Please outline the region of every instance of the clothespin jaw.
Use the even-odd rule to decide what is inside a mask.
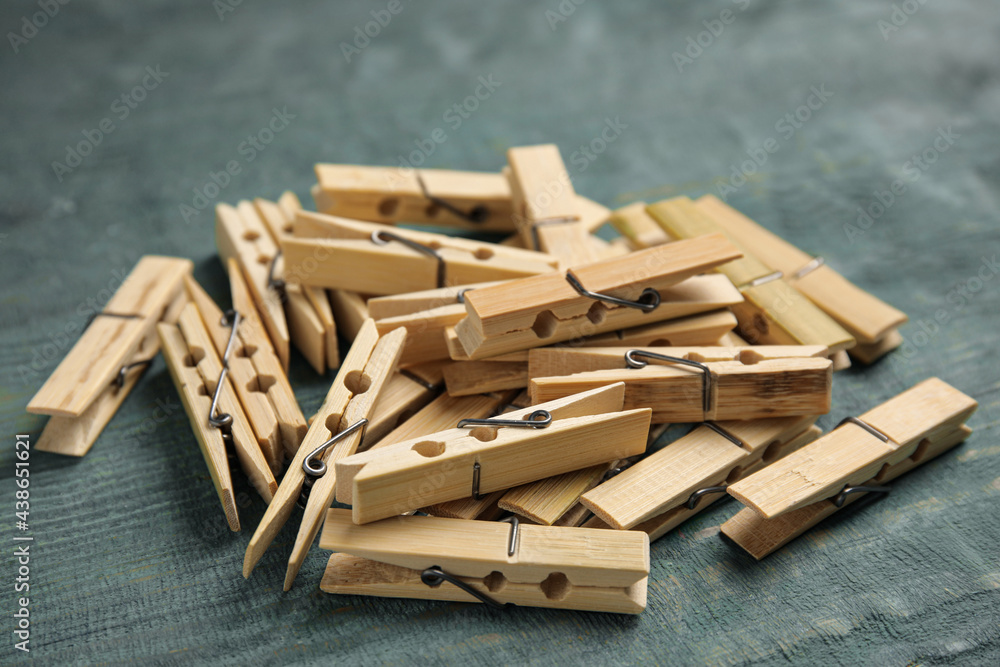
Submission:
[[[629,531],[610,531],[478,521],[468,521],[426,516],[404,516],[361,526],[353,524],[348,510],[330,509],[320,539],[321,548],[341,551],[331,560],[321,586],[325,592],[433,599],[451,599],[486,602],[499,607],[508,604],[639,614],[644,608],[649,569],[649,543],[646,534]],[[456,596],[444,587],[453,584],[465,597]]]
[[[456,325],[456,333],[469,359],[479,359],[560,342],[587,335],[602,333],[706,311],[738,303],[742,299],[727,279],[716,283],[711,276],[691,278],[697,274],[739,256],[739,252],[720,235],[711,236],[640,251],[624,258],[611,259],[573,268],[564,273],[552,273],[518,280],[469,292],[464,299],[468,316]]]
[[[618,412],[622,386],[611,385],[558,401],[534,406],[502,416],[502,421],[488,420],[470,430],[459,427],[338,461],[338,501],[352,505],[355,522],[365,523],[438,503],[496,491],[565,472],[637,454],[645,450],[650,414],[647,409]],[[596,406],[604,408],[584,413],[591,416],[569,417],[583,406]],[[571,460],[556,454],[570,445],[575,453]],[[430,488],[423,482],[432,475],[439,483]],[[543,414],[548,421],[542,424],[537,421]]]
[[[550,400],[612,382],[622,382],[626,384],[625,409],[647,406],[653,409],[653,423],[756,419],[776,417],[826,414],[830,408],[832,379],[832,364],[829,359],[812,357],[765,359],[747,366],[740,361],[699,362],[679,357],[669,357],[642,350],[628,350],[625,357],[631,368],[626,370],[596,370],[561,376],[531,378],[529,392],[533,402]]]
[[[101,312],[97,313],[81,336],[28,404],[27,412],[52,416],[34,447],[39,450],[82,457],[90,448],[156,354],[159,347],[155,324],[160,321],[175,321],[185,301],[182,283],[183,277],[191,272],[193,264],[185,259],[149,255],[142,257]]]
[[[312,191],[318,210],[325,214],[389,224],[401,222],[455,227],[480,231],[500,232],[513,231],[510,189],[506,179],[502,174],[480,172],[327,164],[316,164],[316,173],[318,182]]]
[[[299,212],[294,223],[295,236],[284,240],[282,245],[286,270],[300,276],[303,284],[360,292],[375,295],[387,295],[489,281],[506,280],[552,272],[557,260],[546,254],[433,233],[410,230],[315,213]]]
[[[754,540],[747,531],[752,522],[753,532],[762,534],[757,546],[745,547],[759,558],[786,542],[837,509],[854,495],[868,491],[885,491],[880,485],[958,444],[969,432],[964,423],[977,407],[976,401],[937,378],[931,378],[900,394],[857,418],[847,418],[834,430],[799,451],[729,487],[728,491],[760,519],[748,523],[744,516],[732,525],[736,541],[743,546]]]

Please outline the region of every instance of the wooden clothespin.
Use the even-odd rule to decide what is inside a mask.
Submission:
[[[274,266],[279,254],[279,248],[252,202],[244,200],[239,202],[236,207],[226,204],[217,204],[216,209],[216,244],[220,258],[225,266],[232,259],[236,260],[245,277],[257,310],[286,375],[288,371],[290,338],[280,293],[274,280]]]
[[[649,427],[649,409],[620,412],[623,386],[610,385],[592,391],[516,411],[493,420],[462,420],[457,428],[399,443],[375,452],[366,452],[338,461],[337,501],[352,505],[355,522],[366,523],[437,503],[496,491],[565,472],[637,454],[644,451]],[[566,447],[572,447],[573,457],[565,456]],[[425,483],[431,476],[435,479],[434,485]]]
[[[315,168],[318,182],[312,193],[319,211],[326,214],[389,224],[399,222],[456,227],[478,231],[501,232],[514,231],[510,190],[507,180],[499,173],[327,164],[317,164]]]
[[[290,191],[284,193],[276,203],[260,198],[254,200],[255,209],[279,249],[279,253],[272,264],[269,284],[275,287],[283,299],[290,338],[317,373],[323,374],[329,369],[337,368],[340,362],[335,320],[328,296],[323,288],[300,285],[300,277],[285,270],[283,258],[279,255],[281,244],[292,236],[294,218],[301,205],[296,195]]]
[[[609,333],[592,336],[569,342],[566,346],[592,347],[631,346],[629,347],[704,345],[720,345],[719,339],[733,329],[737,323],[736,318],[730,310],[717,310],[645,325],[636,326]]]
[[[673,240],[670,236],[646,211],[647,204],[640,201],[615,210],[610,214],[610,222],[631,244],[634,249],[641,249],[664,244]]]
[[[456,361],[445,366],[443,370],[444,378],[448,393],[453,396],[465,396],[496,391],[527,388],[529,380],[527,350],[476,361]]]
[[[227,364],[228,373],[252,430],[272,469],[277,472],[281,469],[284,458],[292,459],[307,431],[306,420],[295,398],[294,393],[261,322],[249,289],[235,260],[231,260],[228,265],[234,313],[240,313],[239,324]],[[192,277],[185,276],[185,285],[190,299],[196,305],[206,329],[220,358],[225,356],[233,330],[230,315],[226,315]]]
[[[511,279],[551,272],[556,266],[555,258],[542,253],[438,234],[399,228],[308,212],[298,211],[294,225],[295,236],[284,240],[282,246],[286,272],[293,272],[305,284],[377,295],[395,294],[472,283]]]
[[[531,525],[509,522],[468,521],[428,516],[407,516],[360,526],[354,525],[348,510],[330,509],[320,539],[321,548],[334,550],[320,587],[327,593],[354,594],[456,601],[483,602],[499,608],[507,604],[637,614],[645,608],[649,565],[649,540],[645,533]]]
[[[361,327],[370,316],[365,298],[355,292],[334,289],[327,291],[339,334],[345,339],[352,341],[356,338]]]
[[[461,285],[453,285],[439,288],[375,297],[368,300],[368,315],[377,321],[432,310],[446,306],[463,305],[465,292],[501,283],[496,281]]]
[[[716,276],[696,275],[739,256],[739,252],[720,235],[710,236],[639,251],[628,256],[575,267],[566,271],[510,281],[505,284],[473,290],[465,295],[467,317],[454,326],[461,344],[470,359],[479,359],[582,337],[703,312],[739,303],[742,299],[727,279],[715,280]]]
[[[378,442],[388,433],[406,421],[408,417],[424,407],[436,397],[444,387],[442,369],[446,362],[433,361],[428,363],[412,365],[404,369],[397,369],[386,385],[366,428],[366,437],[369,442]]]
[[[804,444],[803,434],[816,437],[811,431],[815,416],[739,421],[707,422],[676,441],[629,467],[610,479],[583,494],[580,501],[608,526],[621,530],[639,529],[651,534],[651,539],[655,539],[708,506],[714,500],[725,495],[726,486],[746,476],[756,469],[770,464]]]
[[[578,200],[558,147],[552,144],[510,148],[508,152],[509,167],[505,172],[509,178],[515,221],[525,247],[546,252],[559,258],[562,268],[587,264],[600,260],[602,256],[583,221]]]
[[[757,559],[763,558],[848,503],[867,493],[889,493],[887,482],[957,445],[972,432],[964,424],[978,406],[975,400],[937,378],[930,378],[856,418],[850,416],[829,433],[802,449],[730,486],[726,491],[747,506],[723,525],[722,532]]]
[[[175,322],[186,300],[182,279],[191,273],[193,263],[185,259],[148,255],[142,257],[102,311],[96,314],[80,338],[28,404],[28,413],[51,415],[35,446],[37,450],[73,456],[85,455],[141,376],[143,372],[160,348],[155,326],[160,321]]]
[[[829,266],[822,257],[813,257],[771,232],[712,195],[705,195],[697,200],[695,205],[707,214],[736,242],[753,249],[754,255],[771,270],[781,272],[789,283],[850,333],[857,341],[857,345],[849,350],[851,355],[868,364],[903,343],[897,328],[908,320],[905,314],[855,285]]]
[[[372,415],[375,404],[394,371],[406,333],[401,328],[380,339],[372,320],[368,320],[363,326],[340,368],[323,404],[311,422],[307,434],[284,476],[276,494],[249,543],[244,562],[244,577],[248,576],[289,517],[305,488],[308,493],[302,520],[289,562],[284,585],[285,591],[290,588],[318,531],[325,512],[332,502],[337,479],[334,471],[333,462],[356,451],[362,440],[365,426]]]
[[[241,530],[235,502],[225,444],[230,444],[250,482],[266,502],[270,502],[277,487],[273,473],[276,468],[266,459],[229,378],[230,364],[234,358],[240,316],[237,310],[228,321],[230,333],[221,359],[194,303],[188,303],[182,311],[177,324],[161,323],[157,326],[164,357],[207,465],[231,530]]]
[[[757,419],[775,417],[825,414],[830,410],[832,365],[828,358],[792,357],[760,360],[748,365],[739,360],[702,362],[680,357],[666,356],[644,350],[633,349],[621,354],[629,368],[589,371],[570,375],[532,378],[528,387],[532,402],[548,401],[613,382],[626,383],[624,408],[649,407],[653,409],[653,423]]]
[[[781,272],[772,270],[754,255],[755,247],[743,245],[725,231],[712,217],[686,197],[677,197],[647,206],[647,212],[672,238],[687,239],[710,233],[723,232],[742,253],[742,259],[718,266],[716,270],[730,278],[740,291],[745,301],[731,307],[739,322],[739,334],[753,344],[792,345],[822,345],[827,347],[831,356],[854,345],[854,337],[788,283]]]

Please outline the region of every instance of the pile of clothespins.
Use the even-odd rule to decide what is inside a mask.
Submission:
[[[244,577],[250,573],[299,503],[305,507],[284,583],[289,589],[321,527],[320,548],[334,550],[320,587],[326,592],[638,613],[646,606],[650,543],[727,494],[745,504],[720,531],[759,560],[842,507],[956,445],[971,433],[964,424],[977,402],[938,379],[929,379],[823,435],[813,421],[830,410],[832,373],[856,360],[866,364],[898,347],[904,315],[711,195],[629,205],[614,212],[576,193],[555,145],[511,148],[503,174],[318,164],[314,212],[303,211],[295,195],[217,207],[216,241],[231,282],[233,310],[223,311],[193,279],[188,259],[145,256],[28,406],[28,411],[52,415],[36,448],[80,457],[88,450],[157,351],[162,350],[232,530],[240,530],[230,471],[230,454],[269,506],[246,549]],[[292,343],[320,374],[339,368],[320,410],[307,422],[286,377]],[[509,235],[499,244],[411,229],[419,224]],[[659,450],[649,446],[671,423],[695,423],[693,430]],[[608,222],[623,234],[609,243],[592,233]],[[352,344],[340,361],[338,335]]]

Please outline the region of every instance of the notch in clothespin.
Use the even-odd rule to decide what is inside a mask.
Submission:
[[[529,392],[533,402],[552,400],[611,382],[625,383],[625,409],[643,406],[653,408],[652,423],[755,419],[774,417],[824,414],[830,411],[832,364],[827,358],[795,357],[756,360],[748,366],[740,359],[729,361],[702,361],[659,354],[648,350],[630,349],[621,354],[627,369],[594,370],[570,375],[531,378]]]
[[[232,448],[249,480],[266,502],[270,502],[277,487],[272,470],[249,423],[229,377],[229,370],[236,348],[240,314],[235,310],[226,315],[226,325],[230,330],[225,351],[220,357],[194,303],[188,303],[183,309],[176,325],[165,323],[158,324],[158,333],[166,362],[211,475],[230,528],[235,532],[241,529],[233,494],[233,490],[227,455],[227,445]]]
[[[320,548],[334,550],[320,588],[329,593],[476,602],[482,602],[499,609],[509,604],[636,614],[645,608],[649,566],[649,539],[644,533],[629,531],[604,531],[581,528],[520,524],[516,518],[508,522],[471,521],[425,516],[404,516],[361,526],[353,525],[349,510],[330,509],[320,538]]]
[[[354,518],[359,523],[374,521],[437,503],[477,496],[580,468],[634,455],[644,451],[649,425],[649,409],[620,411],[623,386],[610,385],[592,391],[523,409],[490,420],[462,419],[456,428],[393,445],[374,452],[366,452],[338,461],[337,501],[352,505]],[[424,483],[429,475],[440,481],[430,488]],[[564,457],[565,447],[572,447],[573,457]]]
[[[244,200],[233,206],[223,203],[216,205],[216,246],[222,263],[228,266],[230,260],[235,260],[245,276],[257,311],[286,374],[288,370],[290,337],[282,303],[282,294],[274,280],[274,266],[279,254],[279,248],[252,202]]]
[[[299,211],[294,224],[295,236],[282,242],[285,270],[300,276],[303,284],[381,295],[396,294],[463,284],[511,279],[551,272],[556,266],[556,259],[543,253],[501,246],[484,242]]]
[[[858,344],[850,349],[850,355],[866,363],[870,363],[903,343],[897,328],[908,320],[905,314],[855,285],[829,266],[821,256],[813,257],[763,227],[712,195],[706,195],[696,200],[695,205],[711,217],[719,227],[736,242],[753,249],[755,256],[772,271],[780,271],[789,283],[851,334]]]
[[[368,320],[363,326],[340,368],[322,405],[312,421],[302,444],[293,459],[274,498],[251,539],[246,552],[243,573],[247,578],[305,493],[305,509],[286,572],[284,590],[290,588],[320,527],[325,512],[332,502],[337,479],[333,462],[354,453],[362,442],[366,426],[373,415],[375,405],[393,374],[406,334],[405,329],[398,329],[380,339],[373,320]]]
[[[971,431],[964,424],[978,406],[975,400],[937,378],[930,378],[858,417],[847,417],[834,430],[797,452],[730,486],[727,491],[747,507],[723,525],[722,532],[759,560],[848,503],[867,493],[889,493],[887,482],[950,449],[966,438]]]
[[[324,288],[301,285],[301,277],[285,270],[280,248],[283,242],[293,236],[293,224],[296,213],[301,210],[301,205],[296,195],[289,191],[282,194],[277,203],[260,198],[254,199],[254,207],[278,249],[269,269],[268,284],[278,292],[283,302],[290,338],[317,373],[323,374],[329,369],[337,368],[340,362],[335,320],[329,299]]]
[[[644,324],[652,323],[733,305],[743,300],[726,277],[696,275],[740,256],[739,252],[720,235],[708,236],[640,251],[625,257],[605,260],[572,268],[566,271],[509,281],[503,284],[474,290],[465,295],[467,315],[454,329],[468,357],[474,360]]]
[[[647,212],[672,238],[683,239],[695,238],[708,233],[723,233],[742,253],[742,259],[721,265],[715,269],[725,275],[739,288],[744,300],[731,308],[739,321],[739,334],[753,344],[790,345],[824,345],[832,356],[855,345],[855,339],[851,334],[788,283],[781,271],[772,270],[754,254],[755,246],[742,244],[722,227],[704,209],[684,196],[655,203],[647,207]]]
[[[586,524],[591,527],[606,526],[621,530],[642,529],[654,540],[707,507],[715,500],[725,495],[726,486],[783,457],[819,435],[812,425],[816,416],[739,421],[706,422],[672,443],[583,494],[580,501],[599,518]]]
[[[317,164],[315,168],[318,184],[312,189],[318,211],[326,214],[387,224],[400,222],[454,227],[486,232],[508,232],[514,230],[510,189],[506,179],[499,173],[347,165],[331,164]]]
[[[193,263],[185,259],[148,255],[141,258],[101,312],[96,313],[80,338],[27,405],[27,412],[51,416],[34,447],[39,450],[73,456],[85,455],[160,349],[155,325],[160,321],[175,322],[186,300],[183,288],[183,278],[191,273]]]

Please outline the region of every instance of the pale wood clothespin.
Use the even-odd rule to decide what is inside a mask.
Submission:
[[[356,338],[361,327],[370,316],[365,298],[357,293],[345,290],[332,289],[327,291],[339,334],[346,340],[352,341]]]
[[[474,290],[464,295],[468,316],[454,327],[466,355],[474,360],[688,315],[734,305],[743,299],[726,277],[696,275],[739,256],[739,252],[720,235],[708,236],[635,252],[626,257],[599,261],[560,272],[509,281],[503,284]]]
[[[79,339],[28,404],[27,412],[51,416],[34,446],[37,450],[73,456],[82,456],[86,454],[155,356],[160,346],[155,326],[159,321],[175,322],[186,300],[182,280],[192,269],[192,262],[185,259],[149,255],[142,257],[102,310],[95,315]]]
[[[221,359],[194,303],[188,303],[182,311],[177,324],[161,323],[157,326],[164,357],[207,465],[231,531],[241,530],[234,497],[226,444],[230,444],[250,482],[266,502],[270,502],[277,487],[274,476],[276,467],[271,465],[261,448],[234,389],[229,374],[230,363],[234,358],[240,315],[235,311],[228,321],[230,333]]]
[[[293,228],[295,235],[282,241],[285,270],[298,276],[303,284],[380,295],[395,294],[471,283],[505,280],[551,272],[556,267],[556,259],[543,253],[439,234],[412,230],[314,213],[298,211]]]
[[[284,459],[293,457],[306,433],[307,424],[293,391],[258,314],[249,289],[235,260],[230,260],[228,265],[233,307],[233,312],[240,315],[234,346],[227,363],[228,373],[257,441],[273,470],[280,471]],[[185,277],[185,285],[190,299],[196,306],[220,358],[225,355],[232,334],[231,317],[226,315],[192,277]]]
[[[715,219],[685,196],[656,202],[646,208],[648,213],[672,238],[683,239],[693,238],[709,233],[723,233],[742,252],[742,258],[719,266],[715,270],[725,275],[739,288],[744,300],[731,307],[739,322],[738,333],[752,344],[793,345],[824,345],[832,356],[855,345],[854,337],[787,282],[780,271],[774,271],[755,256],[755,246],[740,243],[718,224]],[[669,243],[661,247],[670,247],[674,243]]]
[[[811,428],[816,416],[741,421],[711,422],[697,427],[688,434],[624,470],[617,475],[583,494],[581,501],[605,525],[621,530],[639,529],[650,534],[652,541],[710,505],[715,500],[725,495],[726,486],[779,459],[818,435],[818,429]],[[588,522],[589,527],[599,527],[598,522]]]
[[[371,417],[376,403],[393,374],[407,332],[401,328],[380,339],[373,320],[367,320],[344,360],[322,405],[310,423],[309,429],[282,480],[281,484],[249,543],[245,557],[243,573],[248,576],[285,523],[306,488],[307,496],[302,520],[289,561],[284,584],[285,591],[290,588],[318,531],[325,512],[332,502],[337,481],[333,462],[354,453],[362,442],[366,425]]]
[[[964,423],[978,407],[975,400],[937,378],[930,378],[860,416],[846,418],[832,431],[802,449],[730,486],[726,491],[747,506],[722,526],[722,533],[758,559],[770,554],[846,504],[868,493],[889,493],[887,482],[954,447],[972,432]]]
[[[286,374],[288,370],[290,336],[280,293],[274,280],[273,268],[280,250],[252,201],[239,201],[236,207],[224,203],[216,205],[216,245],[220,258],[225,266],[232,259],[236,261],[245,276],[257,311]]]
[[[340,361],[336,325],[329,298],[323,288],[302,285],[299,276],[285,270],[280,251],[272,263],[269,284],[276,288],[283,300],[290,339],[300,351],[317,373],[323,374],[329,369],[338,368]],[[296,195],[290,191],[283,193],[276,203],[260,198],[254,200],[255,209],[279,249],[284,241],[292,237],[294,217],[302,208]]]
[[[622,385],[609,385],[592,391],[516,411],[492,420],[462,420],[459,427],[396,444],[374,452],[366,452],[338,461],[337,501],[352,505],[354,518],[359,523],[366,523],[445,501],[474,497],[565,472],[634,455],[644,451],[649,427],[649,409],[620,411],[623,389]],[[572,447],[573,457],[564,456],[565,447]],[[425,483],[430,476],[436,480],[434,484]]]
[[[664,244],[673,241],[671,237],[646,211],[647,203],[639,201],[615,210],[610,214],[610,222],[630,243],[634,249],[641,249]]]
[[[477,231],[500,232],[513,231],[511,195],[507,179],[499,173],[327,164],[317,164],[315,169],[318,182],[312,192],[318,211],[327,214],[388,224],[399,222],[455,227]]]
[[[431,361],[427,363],[412,365],[404,369],[400,368],[391,377],[385,387],[366,428],[366,437],[369,442],[377,442],[415,413],[437,397],[444,387],[442,369],[446,362]]]
[[[773,417],[826,414],[830,409],[832,364],[828,358],[790,357],[757,360],[748,366],[740,360],[702,362],[680,357],[665,356],[646,350],[630,349],[621,356],[628,368],[590,371],[568,375],[532,378],[528,387],[532,402],[553,400],[611,382],[623,382],[626,386],[624,408],[649,407],[653,409],[653,423],[754,419]]]
[[[870,363],[903,343],[897,328],[908,320],[905,314],[850,282],[827,264],[822,257],[813,257],[763,227],[712,195],[706,195],[696,200],[695,205],[708,214],[734,241],[752,249],[755,256],[771,270],[782,272],[788,282],[850,333],[858,342],[850,351],[851,355],[865,363]]]
[[[527,525],[516,522],[469,521],[427,516],[407,516],[360,526],[353,525],[349,510],[330,509],[320,539],[321,548],[339,551],[331,557],[320,587],[327,593],[350,594],[488,603],[499,608],[507,604],[636,614],[645,609],[649,564],[649,539],[644,533],[629,531],[605,531],[582,528]]]
[[[455,396],[465,396],[496,391],[527,388],[529,380],[527,351],[526,350],[475,361],[457,361],[444,366],[443,373],[448,394]]]

